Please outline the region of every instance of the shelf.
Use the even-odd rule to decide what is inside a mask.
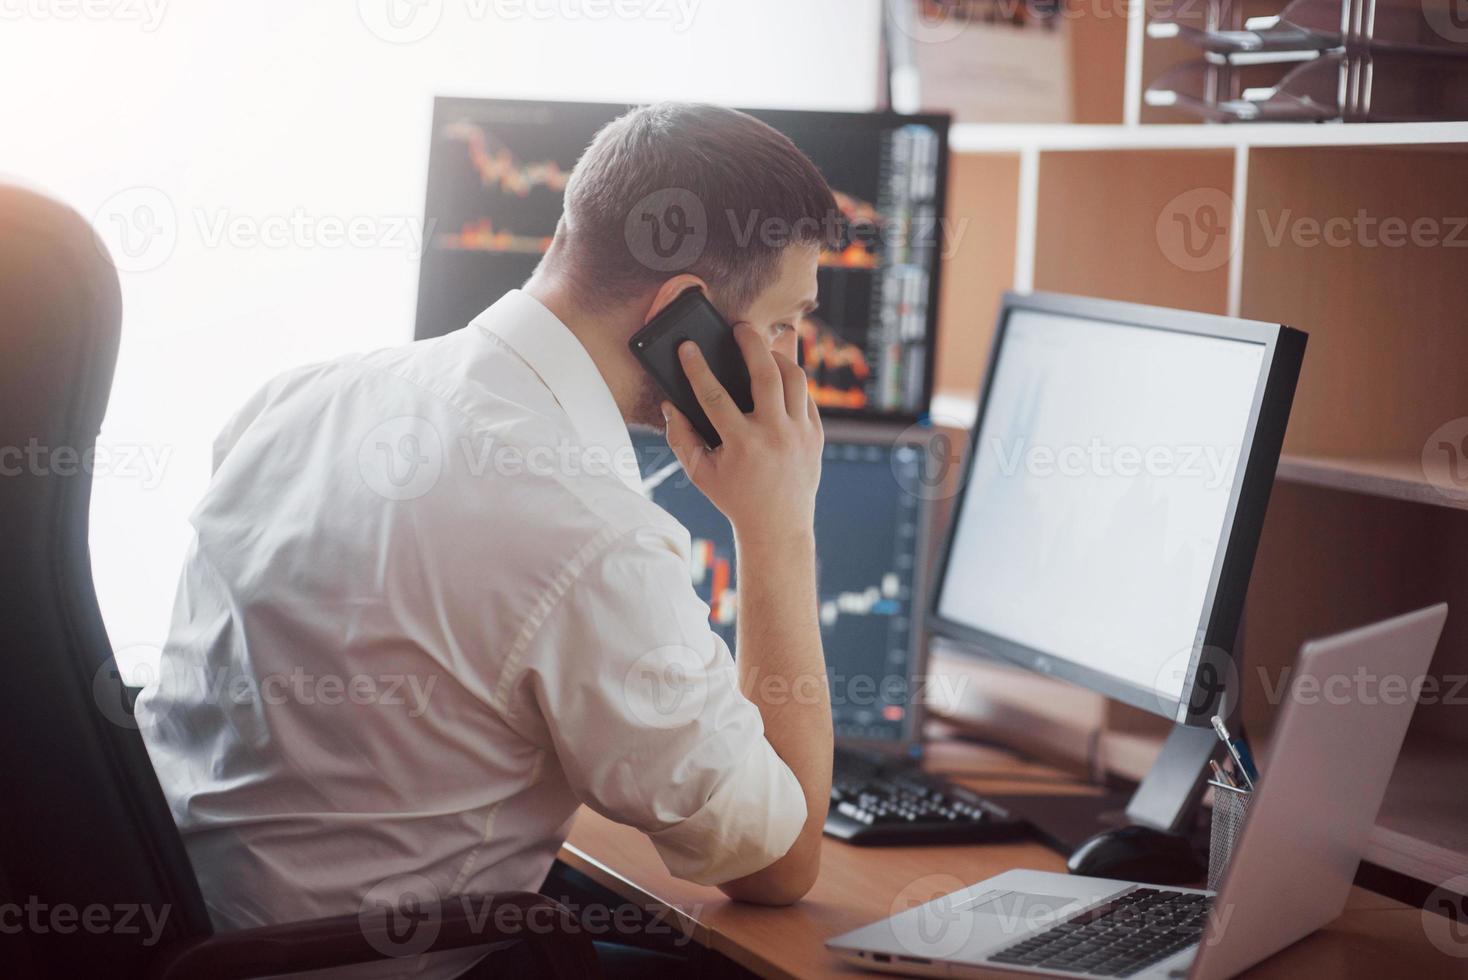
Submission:
[[[1468,782],[1468,746],[1456,745],[1425,733],[1410,731],[1396,766],[1365,855],[1365,860],[1433,884],[1468,873],[1468,821],[1464,815],[1463,794]]]
[[[950,145],[955,153],[1010,152],[1028,150],[1061,151],[1078,150],[1182,149],[1254,147],[1423,145],[1468,143],[1468,122],[1430,122],[1426,123],[1325,123],[1223,124],[1092,125],[956,124],[950,130]]]
[[[1412,456],[1341,457],[1286,454],[1281,457],[1276,479],[1371,496],[1464,510],[1468,510],[1468,493],[1454,493],[1433,484],[1426,478],[1420,459]]]

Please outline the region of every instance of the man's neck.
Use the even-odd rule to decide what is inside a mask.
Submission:
[[[633,363],[627,353],[625,341],[640,324],[617,314],[592,314],[582,309],[575,301],[570,289],[553,276],[538,272],[523,286],[523,291],[541,303],[573,333],[591,358],[610,391],[624,420],[632,418],[638,378],[628,375],[628,369]]]

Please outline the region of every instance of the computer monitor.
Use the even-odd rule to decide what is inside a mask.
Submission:
[[[824,252],[818,270],[818,308],[800,324],[801,352],[814,397],[827,415],[912,421],[926,414],[930,401],[948,151],[948,116],[784,110],[746,110],[789,136],[819,167],[835,191],[847,224],[845,247]],[[504,293],[525,283],[548,247],[562,209],[563,192],[573,165],[598,130],[631,106],[616,104],[441,98],[435,101],[415,333],[421,339],[457,330]]]
[[[1210,717],[1231,712],[1237,696],[1236,634],[1305,345],[1305,334],[1277,325],[1065,295],[1006,295],[932,601],[931,627],[961,646],[1070,681],[1204,732],[1177,737],[1211,749]],[[1195,785],[1206,755],[1188,779]]]
[[[928,502],[921,491],[926,449],[921,440],[863,427],[860,432],[849,426],[843,431],[828,430],[816,503],[815,531],[818,567],[819,621],[828,670],[836,736],[844,744],[906,752],[917,747],[921,692],[916,689],[925,651],[924,611]],[[711,626],[737,655],[736,620],[738,579],[732,530],[727,520],[689,480],[676,463],[662,436],[634,431],[633,442],[645,478],[665,477],[652,489],[651,498],[688,529],[692,542],[690,574],[696,591],[709,606]]]

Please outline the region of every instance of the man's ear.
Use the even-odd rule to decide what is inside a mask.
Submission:
[[[690,288],[698,288],[707,292],[707,285],[700,277],[685,273],[673,277],[665,281],[653,296],[651,303],[643,318],[644,325],[655,317],[673,300]]]

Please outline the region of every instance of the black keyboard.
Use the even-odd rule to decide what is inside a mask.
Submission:
[[[1211,896],[1139,888],[1036,934],[986,958],[994,964],[1113,977],[1127,977],[1199,942],[1211,907]]]
[[[909,761],[838,748],[835,758],[830,808],[824,827],[826,835],[857,845],[892,845],[1000,842],[1030,835],[1029,826],[1003,808],[959,785],[926,773]]]

